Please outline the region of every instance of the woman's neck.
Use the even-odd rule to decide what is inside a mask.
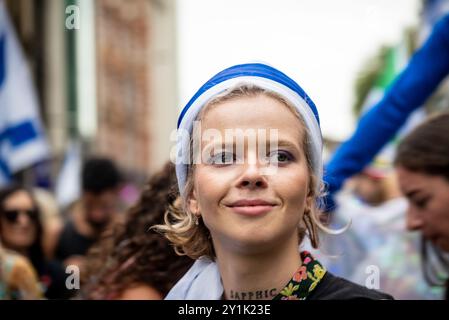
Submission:
[[[28,247],[18,246],[12,245],[6,241],[3,242],[3,247],[9,250],[11,250],[22,255],[27,257],[29,253],[29,249]]]
[[[224,298],[231,300],[271,300],[280,292],[289,281],[301,264],[301,260],[299,251],[297,238],[294,237],[280,245],[263,252],[251,254],[241,253],[225,249],[215,245],[217,256],[217,260],[224,288]]]

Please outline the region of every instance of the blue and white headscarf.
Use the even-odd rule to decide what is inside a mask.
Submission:
[[[310,133],[311,142],[309,147],[311,154],[314,174],[320,179],[322,178],[322,139],[320,127],[318,111],[314,103],[299,85],[289,77],[280,71],[270,66],[260,63],[247,63],[233,66],[222,71],[215,75],[200,88],[183,109],[178,119],[177,127],[179,132],[188,132],[191,136],[194,121],[201,110],[212,98],[226,90],[241,84],[249,84],[275,93],[286,99],[290,104],[296,108],[303,119]],[[188,163],[186,158],[190,153],[190,140],[186,136],[178,138],[177,147],[176,171],[179,189],[182,194],[186,183]]]
[[[275,93],[282,97],[293,106],[294,106],[302,117],[310,134],[309,150],[311,157],[314,174],[321,180],[322,176],[322,138],[318,112],[314,103],[299,85],[289,77],[277,69],[262,63],[247,63],[233,66],[222,71],[215,75],[200,88],[183,109],[179,117],[177,127],[179,132],[186,132],[190,135],[178,135],[177,148],[176,171],[179,189],[182,195],[186,183],[189,161],[185,159],[190,155],[190,138],[192,134],[194,122],[202,108],[215,96],[238,85],[249,85],[258,87]],[[205,257],[198,259],[188,272],[173,288],[165,299],[220,299],[223,292],[220,276],[216,263]]]

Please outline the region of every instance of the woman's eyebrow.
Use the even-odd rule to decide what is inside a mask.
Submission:
[[[270,141],[270,146],[277,144],[279,147],[283,147],[287,148],[294,149],[298,150],[299,146],[299,145],[287,140],[280,140],[276,141]]]
[[[203,144],[203,149],[207,147],[208,148],[212,150],[226,150],[233,149],[235,145],[235,143],[230,143],[232,142],[227,143],[221,142],[212,142],[214,141],[207,143],[204,146]]]
[[[300,145],[290,141],[286,140],[272,140],[266,142],[266,146],[270,148],[271,149],[273,149],[273,147],[282,147],[291,149],[295,150],[299,150],[300,146]],[[235,149],[236,147],[236,141],[224,143],[226,142],[213,142],[213,141],[204,145],[203,147],[206,147],[210,149],[219,150],[224,150]],[[247,146],[247,142],[245,142],[244,144],[245,148]],[[256,145],[261,145],[258,143],[256,143]]]

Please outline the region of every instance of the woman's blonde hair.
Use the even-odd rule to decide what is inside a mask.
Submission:
[[[167,239],[173,243],[175,251],[181,255],[186,255],[194,259],[205,256],[215,259],[215,254],[210,233],[203,221],[196,216],[189,210],[188,205],[189,199],[192,194],[194,186],[193,175],[195,166],[191,163],[188,168],[186,184],[183,194],[171,205],[165,214],[164,220],[165,224],[152,227],[163,234]],[[333,232],[321,224],[320,220],[321,210],[320,212],[321,205],[318,201],[322,195],[323,183],[320,177],[316,177],[313,173],[311,155],[309,145],[311,144],[310,133],[303,119],[295,107],[277,93],[253,85],[241,84],[222,92],[206,103],[198,115],[195,121],[201,121],[209,108],[220,103],[241,97],[253,97],[262,94],[280,101],[292,111],[300,121],[305,129],[303,142],[309,175],[309,188],[308,197],[313,197],[316,201],[312,201],[312,208],[306,208],[302,221],[298,227],[299,243],[301,243],[306,235],[310,238],[311,243],[314,248],[319,246],[318,227],[327,232]],[[191,155],[190,159],[193,159],[193,137],[191,137],[190,150]]]

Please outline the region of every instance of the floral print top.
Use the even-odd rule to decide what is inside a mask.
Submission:
[[[15,253],[1,249],[0,247],[0,300],[20,300],[24,299],[28,300],[43,299],[43,292],[35,271],[30,262],[23,257]]]
[[[316,260],[312,256],[308,251],[303,251],[299,254],[301,255],[302,264],[294,274],[292,278],[289,282],[273,300],[305,300],[318,284],[327,272],[325,268]]]

